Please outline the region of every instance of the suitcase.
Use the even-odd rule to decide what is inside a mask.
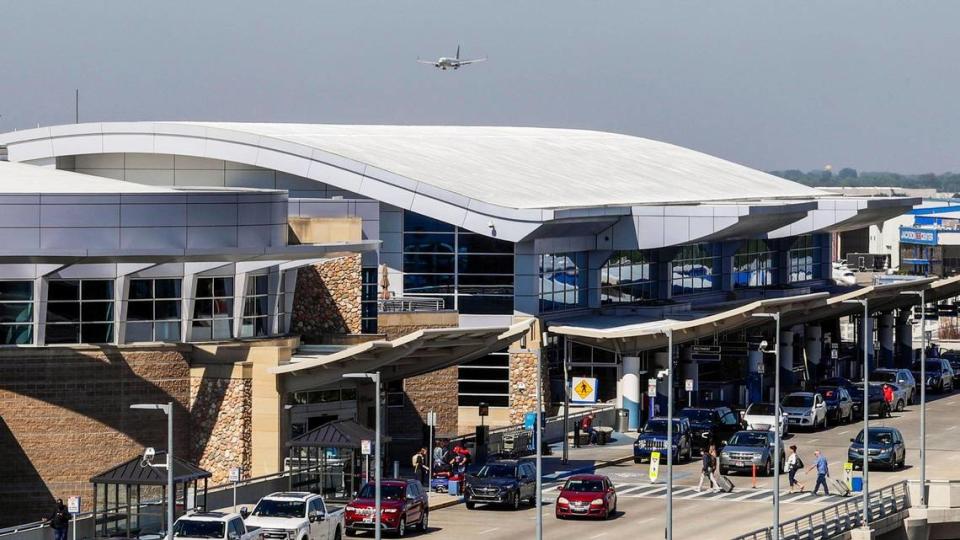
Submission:
[[[829,477],[828,476],[827,480],[831,496],[832,495],[838,495],[842,497],[846,497],[850,494],[850,490],[846,482],[842,480]]]
[[[718,479],[718,485],[721,491],[725,493],[729,493],[734,489],[734,485],[730,479],[726,476],[720,475]]]

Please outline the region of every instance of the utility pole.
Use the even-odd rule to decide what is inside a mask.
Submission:
[[[919,379],[921,397],[920,422],[920,501],[918,506],[922,508],[926,507],[927,500],[926,487],[926,374],[926,359],[925,355],[926,343],[925,314],[926,310],[925,295],[925,290],[918,291],[904,291],[900,294],[913,295],[920,296],[921,320],[920,318],[921,336],[920,373],[920,381]],[[911,361],[912,359],[912,342],[911,344]]]

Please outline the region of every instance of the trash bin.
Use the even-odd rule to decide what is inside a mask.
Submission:
[[[448,480],[448,494],[452,496],[460,496],[460,481],[456,480]]]
[[[629,429],[629,413],[628,409],[622,408],[616,410],[616,421],[614,427],[616,431],[620,433],[626,433]]]
[[[854,476],[851,480],[852,491],[857,492],[863,492],[863,478],[860,476]]]

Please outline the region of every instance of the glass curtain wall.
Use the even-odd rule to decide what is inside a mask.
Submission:
[[[817,238],[812,235],[800,235],[794,240],[788,251],[788,278],[790,282],[802,282],[821,278],[821,248]]]
[[[587,252],[572,252],[568,253],[542,254],[539,256],[540,312],[558,311],[587,306],[588,301]]]
[[[129,343],[136,342],[176,342],[180,340],[181,317],[181,278],[172,279],[131,279],[129,285],[129,297],[127,305],[127,317],[125,341]]]
[[[234,292],[234,277],[199,277],[197,280],[193,318],[191,326],[191,341],[227,340],[232,338],[232,327]]]
[[[601,299],[601,304],[630,304],[641,303],[654,300],[658,297],[658,291],[656,271],[656,250],[624,250],[614,252],[601,269],[600,279]]]
[[[46,344],[109,343],[113,341],[114,303],[114,280],[49,280],[48,285],[48,295],[46,329]]]
[[[756,239],[742,242],[733,259],[733,270],[734,274],[733,281],[734,288],[763,287],[777,285],[777,270],[776,266],[777,254],[776,250],[771,248],[766,240]]]
[[[33,343],[33,332],[34,310],[33,281],[0,281],[0,345],[24,345]]]
[[[458,367],[458,406],[476,406],[481,403],[485,403],[492,407],[507,407],[509,403],[509,354],[505,351],[492,353]]]
[[[269,308],[269,275],[247,275],[246,284],[246,292],[244,298],[244,311],[241,326],[240,337],[253,337],[266,336],[270,334]]]
[[[672,277],[672,296],[680,296],[721,289],[720,245],[710,243],[700,243],[679,247],[671,263]]]

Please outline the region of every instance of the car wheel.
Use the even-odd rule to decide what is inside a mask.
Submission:
[[[636,457],[634,459],[634,463],[637,464],[642,464],[643,461],[642,458]]]
[[[349,529],[347,529],[346,532],[346,536],[349,537],[356,537],[357,535],[356,531]]]
[[[561,520],[562,520],[565,518],[559,514],[559,512],[558,510],[555,514],[556,519]]]
[[[904,409],[905,405],[903,400],[899,400],[897,403],[897,410],[898,412],[902,412]]]
[[[772,460],[768,458],[768,459],[765,464],[764,475],[765,476],[773,476],[773,469]]]
[[[341,530],[338,528],[337,528],[334,535],[334,540],[341,540]]]
[[[406,520],[405,516],[401,516],[398,527],[397,532],[397,537],[404,537],[406,533]]]
[[[466,500],[465,505],[468,510],[473,510],[475,507],[475,503],[471,501],[467,501]]]
[[[513,510],[518,510],[520,505],[520,497],[519,493],[517,493],[512,496],[512,503],[511,505]]]
[[[823,420],[822,429],[824,429],[824,430],[828,428],[828,417],[825,415]]]

